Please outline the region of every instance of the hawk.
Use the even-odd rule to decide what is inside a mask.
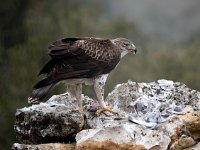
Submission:
[[[134,44],[129,40],[125,38],[108,39],[89,37],[78,38],[76,37],[74,38],[66,38],[60,39],[52,43],[48,48],[48,52],[52,59],[43,67],[39,73],[39,75],[45,75],[45,78],[40,81],[35,85],[31,95],[28,99],[28,103],[34,103],[41,99],[45,97],[50,90],[57,85],[62,82],[67,85],[67,89],[71,96],[75,97],[78,102],[79,107],[82,107],[82,102],[81,98],[82,90],[82,84],[90,85],[94,85],[94,89],[100,106],[103,108],[107,107],[104,101],[104,86],[109,73],[115,68],[120,61],[122,57],[129,53],[136,53],[136,48]]]

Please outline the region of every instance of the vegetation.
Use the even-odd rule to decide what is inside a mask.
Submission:
[[[175,46],[172,49],[161,43],[151,40],[144,36],[137,25],[124,17],[110,19],[104,11],[103,5],[98,1],[61,0],[56,2],[52,0],[45,1],[7,0],[0,7],[0,68],[1,72],[0,77],[0,122],[1,126],[0,131],[0,147],[3,149],[10,149],[12,143],[16,142],[13,127],[15,118],[14,115],[17,108],[28,106],[27,102],[27,98],[31,91],[33,86],[38,80],[37,75],[42,65],[49,60],[46,49],[51,42],[59,38],[74,36],[88,36],[112,38],[119,37],[126,37],[132,40],[140,51],[137,55],[127,56],[109,77],[106,88],[109,93],[117,83],[125,82],[129,79],[139,82],[143,82],[154,81],[161,78],[184,82],[192,88],[200,90],[200,72],[199,61],[200,51],[198,50],[200,46],[199,42],[200,34],[195,33],[186,43]],[[89,96],[94,96],[91,88],[86,88],[85,91]],[[58,88],[56,93],[61,93],[62,88]]]

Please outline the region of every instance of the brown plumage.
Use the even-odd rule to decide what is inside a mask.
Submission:
[[[28,100],[30,102],[34,102],[39,100],[45,97],[50,89],[54,87],[57,84],[64,80],[67,85],[74,85],[79,86],[83,83],[90,82],[87,84],[94,84],[96,90],[97,96],[103,104],[99,104],[103,107],[105,106],[103,99],[98,92],[101,91],[104,85],[108,73],[114,69],[119,62],[122,56],[129,52],[136,52],[136,49],[132,42],[127,39],[123,38],[119,38],[111,40],[110,39],[94,38],[89,38],[85,37],[83,38],[66,38],[58,40],[52,43],[48,48],[51,59],[40,71],[39,75],[43,74],[47,76],[35,85],[32,93]],[[100,80],[102,80],[103,86],[97,85],[95,83]],[[72,93],[75,97],[80,99],[80,94]],[[81,106],[81,100],[79,100]],[[104,74],[106,77],[103,77]]]

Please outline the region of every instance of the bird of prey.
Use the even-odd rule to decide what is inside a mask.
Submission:
[[[40,81],[35,85],[31,95],[28,99],[28,103],[34,103],[41,99],[45,97],[50,90],[57,85],[62,82],[66,84],[68,91],[71,95],[77,99],[79,107],[82,107],[82,102],[81,98],[82,90],[82,84],[90,85],[94,85],[94,88],[100,107],[105,108],[107,107],[104,101],[104,86],[109,73],[115,68],[120,61],[122,57],[129,53],[136,53],[136,48],[134,44],[129,40],[125,38],[107,39],[102,38],[86,37],[80,38],[74,37],[76,38],[66,38],[60,39],[52,43],[48,48],[48,52],[52,59],[43,67],[39,73],[39,75],[45,74],[45,78]]]

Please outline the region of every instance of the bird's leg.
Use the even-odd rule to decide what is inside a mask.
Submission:
[[[74,85],[68,85],[68,91],[73,98],[77,98],[75,99],[78,101],[78,105],[82,110],[82,101],[81,97],[82,91],[82,84],[76,84]]]
[[[78,102],[78,106],[82,109],[82,96],[81,98],[82,90],[82,84],[77,84],[76,89],[76,98]]]
[[[106,107],[106,105],[104,101],[104,83],[99,81],[95,81],[94,86],[94,90],[95,90],[98,102],[101,107],[104,108]]]
[[[118,114],[112,111],[112,107],[110,106],[106,106],[105,102],[104,101],[104,88],[105,84],[108,74],[104,74],[106,75],[99,76],[99,77],[95,79],[94,85],[94,89],[96,93],[97,98],[100,106],[101,106],[101,110],[100,108],[97,112],[97,115],[99,115],[103,112],[108,111],[114,114]]]

